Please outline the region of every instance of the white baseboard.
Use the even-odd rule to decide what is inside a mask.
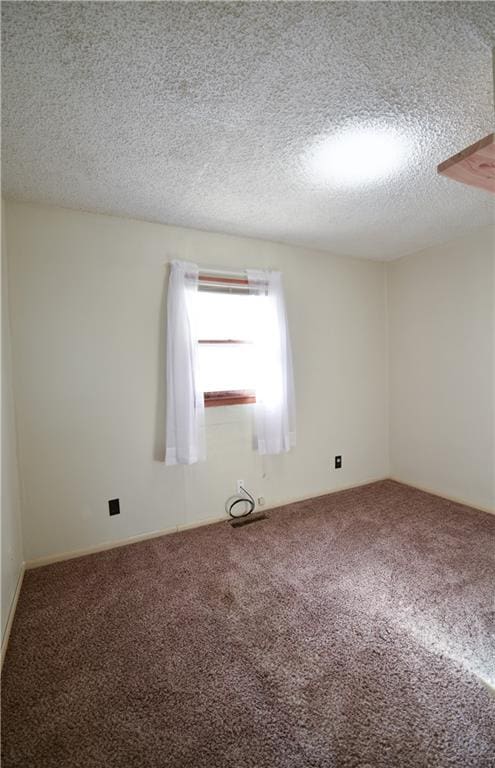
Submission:
[[[228,520],[229,518],[225,515],[184,524],[165,529],[137,535],[120,540],[100,544],[84,549],[74,550],[29,560],[25,564],[25,568],[29,570],[51,564],[105,551],[173,533],[187,530]],[[259,508],[265,511],[308,500],[359,487],[384,480],[385,476],[377,478],[372,478],[362,482],[338,487],[315,494],[311,494],[307,496],[287,499]]]
[[[88,555],[117,548],[149,539],[155,538],[172,533],[177,532],[177,526],[174,527],[137,535],[123,539],[104,543],[84,549],[74,550],[46,556],[26,561],[25,566],[27,570]]]
[[[137,535],[120,540],[104,543],[87,548],[60,553],[26,561],[25,568],[31,569],[83,556],[105,551],[177,532],[184,531],[220,522],[229,519],[223,515],[151,532]],[[359,483],[344,485],[317,493],[281,500],[260,508],[265,511],[320,497],[363,486],[389,479],[445,499],[490,513],[495,514],[495,510],[482,507],[466,500],[447,496],[429,488],[405,482],[395,477],[383,477],[371,478]]]
[[[330,495],[344,491],[350,490],[386,480],[386,479],[390,479],[386,476],[382,476],[370,479],[357,483],[338,486],[318,493],[313,493],[306,496],[293,497],[287,500],[283,500],[260,508],[258,509],[267,511],[271,509],[276,509],[281,507]]]
[[[452,496],[443,493],[425,486],[420,485],[391,476],[390,479],[396,482],[427,493],[434,496],[481,511],[491,514],[495,514],[495,508],[485,507],[483,506],[468,500]]]
[[[13,622],[25,571],[25,565],[23,562],[21,565],[17,583],[13,598],[11,604],[5,629],[4,634],[2,639],[1,652],[0,669],[3,665],[7,649]]]
[[[224,521],[228,519],[225,513],[224,515],[210,518],[203,520],[176,526],[176,532],[184,531],[213,524]]]

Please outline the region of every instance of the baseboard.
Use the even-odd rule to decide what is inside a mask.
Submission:
[[[343,491],[361,487],[388,479],[387,477],[380,477],[348,485],[339,486],[330,490],[326,490],[320,493],[315,493],[305,496],[292,497],[269,505],[257,506],[255,511],[267,511],[280,508],[285,506],[326,496]],[[182,531],[216,523],[229,519],[224,515],[210,518],[205,520],[177,526],[177,531]]]
[[[137,535],[123,539],[104,543],[84,549],[74,550],[25,561],[25,568],[29,570],[58,562],[60,562],[125,546],[172,533],[177,532],[177,525],[172,528],[164,529]]]
[[[9,639],[14,618],[25,572],[25,565],[23,562],[21,565],[20,571],[13,598],[11,604],[5,629],[2,640],[1,651],[0,668],[2,668],[7,650]]]
[[[109,550],[174,533],[220,522],[229,519],[223,515],[165,529],[137,535],[120,540],[105,543],[84,549],[70,551],[29,560],[25,564],[25,568],[29,570],[47,565]],[[367,485],[387,479],[386,477],[371,478],[360,483],[341,486],[316,494],[312,494],[307,496],[287,499],[261,508],[266,511],[296,503]]]
[[[227,519],[226,514],[225,515],[210,518],[203,520],[185,524],[176,526],[176,532],[184,531],[213,524],[223,521]]]
[[[484,512],[495,515],[495,508],[485,507],[467,500],[445,494],[433,489],[415,483],[407,482],[396,477],[392,476],[389,479],[400,484],[416,489],[437,497]]]
[[[369,485],[389,479],[388,476],[381,476],[379,477],[370,479],[357,483],[338,486],[318,493],[313,493],[306,496],[294,497],[265,506],[256,511],[262,510],[267,511],[273,509],[277,509],[284,506],[319,498],[341,492]]]

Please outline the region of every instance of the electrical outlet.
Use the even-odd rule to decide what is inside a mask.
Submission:
[[[342,456],[338,455],[339,456],[335,456],[335,465],[334,463],[335,469],[341,469],[342,467]]]
[[[120,506],[119,499],[113,499],[108,501],[109,507],[109,515],[112,516],[120,514]]]
[[[259,496],[257,502],[258,502],[258,506],[264,506],[265,502],[265,498],[263,496]]]
[[[241,494],[243,493],[242,488],[245,487],[244,481],[242,479],[238,479],[240,480],[237,480],[237,494]]]

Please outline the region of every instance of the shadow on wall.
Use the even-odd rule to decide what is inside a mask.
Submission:
[[[170,266],[167,264],[159,315],[158,348],[158,372],[156,414],[153,457],[155,461],[161,462],[165,462],[166,428],[166,352],[167,322],[167,289]]]

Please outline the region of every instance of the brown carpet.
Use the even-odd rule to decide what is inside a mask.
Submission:
[[[495,700],[482,682],[494,674],[494,595],[495,517],[387,481],[270,511],[268,520],[237,529],[222,523],[27,572],[6,659],[3,687],[3,768],[145,768],[376,768],[495,767]]]

